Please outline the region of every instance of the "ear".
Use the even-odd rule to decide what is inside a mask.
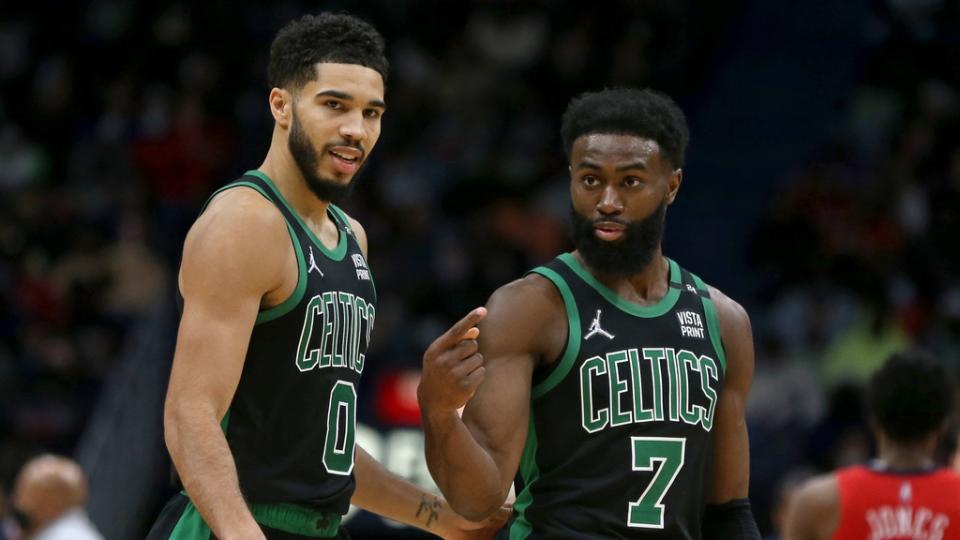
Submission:
[[[673,203],[679,190],[682,180],[683,170],[678,168],[672,172],[668,180],[668,190],[665,199],[668,205]]]
[[[288,129],[292,121],[294,101],[291,93],[286,90],[278,88],[273,88],[270,93],[268,98],[271,113],[277,125],[285,129]]]

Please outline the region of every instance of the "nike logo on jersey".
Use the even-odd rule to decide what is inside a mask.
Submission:
[[[678,311],[676,315],[680,325],[681,335],[685,337],[705,339],[705,332],[703,322],[699,313],[692,311]]]
[[[591,324],[586,335],[584,336],[584,340],[588,340],[598,334],[611,340],[616,336],[602,329],[600,325],[600,319],[603,312],[598,308],[596,315]]]
[[[315,270],[322,278],[324,275],[317,264],[315,256],[311,245],[309,248],[309,259],[308,274]]]

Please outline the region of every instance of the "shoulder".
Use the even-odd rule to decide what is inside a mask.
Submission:
[[[198,218],[190,230],[190,235],[241,236],[240,240],[256,240],[262,237],[276,237],[278,232],[286,236],[286,225],[283,216],[273,203],[252,188],[239,186],[220,193],[213,197],[205,210]],[[252,234],[254,237],[246,237],[245,234]]]
[[[752,329],[750,319],[745,309],[737,302],[715,287],[709,286],[710,296],[716,309],[721,342],[726,362],[727,385],[732,388],[739,388],[743,398],[745,398],[752,380],[755,361]]]
[[[495,343],[490,345],[499,350],[512,351],[525,351],[538,356],[550,356],[556,347],[552,345],[556,333],[560,331],[566,332],[566,318],[563,300],[554,285],[547,279],[537,274],[532,273],[500,287],[491,295],[486,305],[488,313],[487,317],[481,323],[481,336],[495,336]]]
[[[181,269],[181,288],[186,277],[209,275],[215,280],[223,280],[224,284],[231,284],[237,280],[248,280],[253,285],[275,285],[271,282],[277,279],[289,253],[290,247],[289,234],[285,220],[274,204],[252,189],[238,187],[217,194],[192,226],[185,241]]]
[[[815,516],[839,507],[840,499],[838,478],[836,474],[828,474],[811,478],[798,488],[794,503],[798,511],[802,511],[809,516]]]
[[[488,301],[488,311],[496,309],[512,314],[523,315],[533,313],[542,313],[544,309],[560,309],[564,307],[562,298],[553,283],[548,279],[536,273],[530,273],[523,277],[500,287],[491,295]]]
[[[716,307],[717,313],[721,328],[721,332],[725,336],[735,331],[750,330],[751,325],[749,316],[743,306],[712,285],[708,285],[710,296]]]
[[[798,488],[789,507],[786,530],[788,537],[799,539],[816,538],[822,539],[831,538],[835,535],[840,523],[840,498],[837,477],[834,473],[812,478]]]

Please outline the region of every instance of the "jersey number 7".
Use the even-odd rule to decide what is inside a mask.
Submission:
[[[632,457],[632,470],[637,471],[653,471],[656,463],[661,463],[648,486],[638,500],[628,504],[627,523],[629,527],[660,529],[664,528],[664,518],[665,508],[663,500],[684,464],[686,438],[650,437],[631,437]]]

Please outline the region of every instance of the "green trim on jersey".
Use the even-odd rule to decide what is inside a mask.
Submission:
[[[351,224],[348,216],[341,208],[331,203],[330,206],[339,217],[346,227],[350,230],[356,240],[356,234],[355,230]],[[374,290],[374,294],[377,295],[376,287],[372,269],[369,266],[369,261],[367,260],[368,271],[371,284]],[[364,259],[367,259],[367,253],[363,253],[363,247],[359,245],[359,241],[357,241],[358,247],[360,247],[361,253],[364,257]]]
[[[226,433],[228,428],[231,414],[231,410],[229,406],[223,418],[220,423],[221,428],[224,433]]]
[[[314,509],[289,503],[281,504],[253,504],[249,506],[255,521],[261,525],[274,529],[293,534],[316,538],[327,538],[337,536],[341,520],[341,515],[335,513],[318,511]]]
[[[168,540],[209,540],[211,536],[211,531],[208,525],[204,521],[192,501],[188,501],[186,506]]]
[[[302,299],[306,290],[308,273],[302,248],[294,230],[291,225],[287,223],[288,230],[294,249],[296,255],[298,270],[298,278],[296,287],[292,294],[282,303],[260,311],[255,321],[255,325],[266,323],[277,319],[293,310],[299,303]]]
[[[598,280],[570,253],[565,253],[558,256],[559,259],[572,269],[575,273],[609,302],[626,313],[634,316],[646,318],[659,317],[672,309],[680,295],[681,291],[679,287],[668,286],[667,292],[657,304],[650,306],[639,306],[625,300]],[[679,265],[671,259],[667,259],[670,267],[670,282],[678,286],[681,282]]]
[[[720,328],[718,314],[714,303],[710,296],[709,288],[701,278],[691,272],[690,274],[699,290],[704,293],[701,297],[707,321],[707,328],[710,335],[711,342],[715,350],[721,365],[721,370],[725,373],[727,366]]]
[[[581,326],[578,308],[571,290],[564,278],[551,269],[544,267],[537,267],[529,272],[538,274],[551,281],[561,294],[567,314],[568,328],[567,342],[562,356],[555,367],[545,379],[531,389],[531,399],[537,399],[548,392],[563,380],[572,368],[580,350]]]
[[[531,489],[533,483],[539,478],[540,474],[536,459],[538,443],[533,413],[531,409],[529,420],[527,438],[519,466],[520,473],[524,481],[524,488],[517,497],[514,506],[514,511],[517,516],[509,530],[509,540],[524,540],[532,531],[532,526],[524,514],[526,510],[533,502],[533,497]]]
[[[276,319],[290,312],[301,300],[306,289],[307,281],[307,270],[301,245],[290,223],[284,218],[295,253],[298,264],[298,278],[296,288],[287,299],[275,306],[260,310],[255,321],[256,326]],[[205,211],[210,202],[217,195],[226,190],[238,187],[247,187],[256,191],[269,201],[273,202],[267,193],[259,186],[251,182],[239,181],[224,186],[214,192],[203,205],[201,212]]]
[[[290,212],[294,217],[310,239],[321,251],[326,256],[334,261],[341,261],[344,257],[347,251],[347,241],[346,234],[343,229],[339,229],[339,234],[337,247],[332,250],[328,248],[318,239],[314,233],[303,221],[299,214],[295,211],[270,178],[262,172],[257,170],[251,170],[244,173],[247,175],[255,176],[261,179],[270,187],[281,202]]]
[[[258,524],[284,532],[314,538],[328,538],[337,536],[341,521],[341,515],[329,512],[324,512],[290,503],[281,504],[250,504],[250,512]],[[188,500],[187,504],[168,540],[210,540],[211,530],[199,513],[192,501]]]

